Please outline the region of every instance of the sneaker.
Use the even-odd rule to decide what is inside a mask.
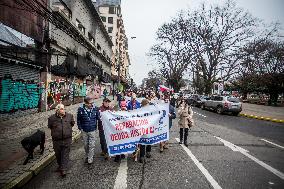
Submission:
[[[139,160],[140,163],[145,163],[146,162],[144,157],[141,157]]]
[[[182,144],[182,142],[179,142],[179,144]]]
[[[62,178],[66,177],[67,172],[66,174],[66,172],[62,170],[60,173],[60,174]]]
[[[161,149],[160,147],[160,152],[161,154],[164,150],[163,146]]]
[[[93,159],[88,159],[88,165],[91,165],[93,163]]]
[[[118,163],[119,161],[120,163],[120,156],[116,156],[114,160],[114,161]]]
[[[164,145],[163,148],[165,149],[169,149],[168,145]]]
[[[100,156],[105,156],[107,154],[103,152],[102,153],[101,151]]]
[[[188,144],[186,143],[183,144],[187,147],[188,147]]]
[[[151,156],[150,152],[147,152],[146,154],[146,158],[151,158]]]

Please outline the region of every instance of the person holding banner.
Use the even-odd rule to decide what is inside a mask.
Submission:
[[[176,114],[174,106],[173,107],[170,103],[169,105],[169,130],[170,130],[172,126],[172,120],[176,118]],[[164,149],[168,149],[168,145],[166,140],[165,142],[161,142],[160,145],[160,152],[163,152]],[[164,101],[165,103],[169,103],[170,101],[170,96],[167,94],[165,94],[164,97]]]
[[[136,94],[134,93],[133,92],[131,100],[128,104],[128,105],[127,109],[130,110],[138,109],[142,106],[141,105],[137,100]]]
[[[145,155],[146,153],[146,157],[149,158],[151,157],[151,153],[150,155],[151,149],[151,145],[142,145],[141,143],[140,148],[140,157],[139,161],[140,163],[144,163],[145,161]],[[144,107],[149,105],[149,101],[147,99],[143,99],[141,103],[141,107]]]
[[[106,160],[109,160],[109,158],[107,150],[107,146],[105,137],[104,132],[104,125],[103,125],[101,120],[98,120],[98,126],[100,141],[101,148],[102,152],[101,155],[105,157]],[[109,111],[113,111],[113,109],[110,105],[111,100],[107,98],[105,98],[102,105],[99,109],[100,112],[103,112],[109,110]]]
[[[183,144],[186,146],[188,146],[187,140],[189,128],[190,127],[193,125],[193,121],[192,117],[193,113],[192,108],[188,106],[187,101],[186,103],[185,99],[182,99],[178,110],[179,119],[178,123],[180,128],[180,140],[179,144],[185,143]]]
[[[93,163],[94,154],[95,138],[95,132],[97,128],[97,122],[100,118],[100,114],[97,107],[94,106],[93,98],[89,97],[84,98],[84,102],[83,106],[78,108],[77,117],[77,122],[78,128],[81,132],[82,131],[86,156],[86,158],[85,162],[89,164],[89,165]]]

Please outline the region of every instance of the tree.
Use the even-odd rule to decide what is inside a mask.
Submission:
[[[195,56],[194,67],[200,66],[201,69],[205,87],[205,93],[207,94],[211,93],[212,83],[223,80],[226,81],[239,71],[235,68],[239,66],[242,55],[238,53],[243,44],[250,40],[254,36],[254,32],[259,23],[257,19],[253,17],[247,12],[237,7],[235,2],[229,0],[222,6],[218,5],[208,7],[204,4],[198,9],[192,12],[188,12],[184,18],[182,24],[184,24],[183,31],[187,37],[186,39]]]
[[[173,88],[175,92],[179,91],[183,84],[182,82],[182,78],[184,74],[188,68],[191,62],[192,54],[187,43],[186,43],[182,28],[180,28],[184,26],[181,23],[181,14],[179,17],[174,19],[169,23],[164,24],[158,29],[157,34],[157,43],[150,50],[149,56],[153,57],[161,67],[159,71],[163,76],[168,84]]]
[[[153,70],[148,73],[148,77],[146,81],[146,88],[152,88],[156,89],[159,84],[161,84],[161,82],[163,79],[161,75],[156,72],[158,71]]]
[[[284,42],[277,40],[273,40],[273,38],[266,38],[264,39],[258,39],[249,43],[242,49],[243,57],[243,62],[241,65],[243,75],[241,79],[245,79],[249,76],[254,78],[253,82],[249,83],[248,87],[252,88],[253,90],[257,90],[265,93],[269,93],[270,97],[269,104],[273,104],[276,105],[278,98],[279,94],[284,92]],[[252,86],[258,86],[257,89]]]

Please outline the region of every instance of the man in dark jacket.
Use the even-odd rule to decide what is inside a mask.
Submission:
[[[84,99],[84,103],[83,106],[78,108],[77,117],[77,121],[78,129],[82,131],[84,143],[84,146],[86,154],[86,163],[91,164],[93,163],[94,154],[95,138],[95,132],[97,128],[97,122],[99,119],[100,115],[97,107],[94,106],[93,98],[87,97]]]
[[[99,134],[101,147],[102,152],[101,154],[106,157],[105,158],[107,161],[109,158],[108,154],[106,141],[104,133],[104,125],[103,125],[101,120],[99,120],[98,123]],[[101,112],[107,111],[108,110],[113,111],[113,109],[110,105],[111,100],[110,100],[107,98],[106,97],[103,101],[103,103],[99,110]]]
[[[56,106],[56,113],[48,118],[48,126],[51,130],[51,134],[53,143],[53,146],[58,165],[59,166],[56,171],[60,173],[62,177],[66,177],[66,172],[68,168],[69,158],[70,149],[72,141],[72,127],[73,127],[75,123],[73,115],[65,112],[64,105],[60,104]]]
[[[127,109],[130,110],[138,109],[141,108],[141,104],[137,101],[137,98],[135,93],[133,93],[132,96],[131,100],[128,104],[128,105]]]

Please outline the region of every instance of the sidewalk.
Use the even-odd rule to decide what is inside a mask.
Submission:
[[[0,188],[5,188],[9,182],[12,187],[16,178],[21,177],[30,178],[39,171],[39,168],[43,166],[44,167],[54,159],[54,154],[52,146],[52,142],[51,138],[50,131],[47,127],[47,118],[51,115],[55,113],[53,109],[50,111],[37,113],[22,117],[0,122],[1,127],[0,128]],[[39,155],[39,147],[36,148],[34,155],[34,159],[29,161],[28,165],[22,165],[25,158],[27,154],[21,146],[20,141],[25,137],[30,135],[34,133],[37,129],[45,130],[46,136],[45,151],[43,155]],[[75,105],[67,106],[66,111],[73,114],[76,121],[76,113],[78,108],[80,104]],[[73,138],[74,140],[78,139],[80,135],[80,132],[77,128],[77,124],[73,128]],[[95,100],[96,106],[101,106],[103,98]],[[112,95],[110,98],[112,101]]]
[[[243,109],[241,113],[241,115],[253,118],[266,120],[270,121],[281,122],[281,119],[284,123],[284,107],[277,107],[261,105],[251,104],[247,103],[243,103],[242,105]]]

